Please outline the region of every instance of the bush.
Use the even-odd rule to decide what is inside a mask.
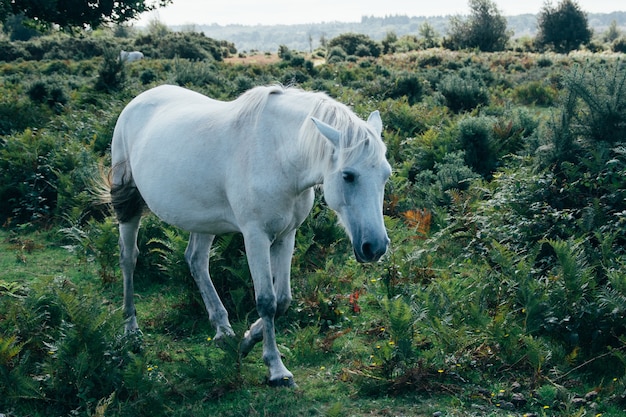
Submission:
[[[8,62],[17,60],[17,59],[21,58],[26,60],[31,59],[30,53],[24,48],[22,44],[16,42],[12,42],[5,40],[0,39],[0,57],[2,57],[0,60]]]
[[[174,60],[174,79],[176,83],[181,86],[186,86],[190,85],[203,86],[210,84],[218,83],[218,77],[213,66],[204,62],[195,62],[185,59],[178,58]]]
[[[495,146],[493,142],[493,131],[494,119],[487,117],[482,116],[478,117],[467,117],[458,122],[459,136],[459,140],[461,147],[464,151],[465,159],[465,164],[470,167],[476,172],[485,178],[489,178],[498,161],[498,156],[495,151]]]
[[[326,56],[327,62],[332,63],[343,61],[346,59],[347,55],[343,48],[340,46],[331,47]]]
[[[381,45],[370,38],[366,35],[362,34],[348,33],[339,36],[330,40],[327,47],[332,48],[338,46],[342,48],[347,55],[364,56],[370,56],[377,57],[381,55]]]
[[[456,74],[449,74],[443,78],[439,84],[438,89],[446,100],[446,104],[452,111],[457,112],[468,111],[480,105],[488,104],[489,100],[489,94],[487,89],[482,81],[471,77],[462,77]]]
[[[553,87],[547,86],[542,82],[537,81],[533,81],[519,86],[514,89],[513,95],[516,100],[522,104],[527,105],[532,105],[549,106],[553,105],[557,97],[557,93]]]
[[[82,200],[95,166],[95,156],[80,143],[70,141],[43,130],[37,132],[27,129],[23,133],[9,137],[0,148],[0,199],[4,202],[0,209],[0,223],[8,225],[16,225],[32,223],[44,226],[66,214]],[[79,170],[84,170],[82,177],[77,175]]]
[[[626,37],[621,37],[612,42],[611,48],[614,52],[625,53],[626,53]]]
[[[37,103],[46,104],[50,107],[58,111],[60,111],[67,102],[68,99],[62,87],[53,85],[51,80],[40,80],[34,82],[29,88],[27,93],[30,99]]]
[[[121,60],[117,50],[109,49],[104,52],[104,58],[98,72],[98,77],[96,81],[95,87],[97,90],[109,92],[115,91],[121,89],[126,78],[125,67],[125,63]]]
[[[219,41],[206,37],[203,33],[191,32],[169,32],[160,36],[151,33],[137,37],[135,40],[135,47],[143,51],[146,56],[150,56],[154,58],[171,59],[177,58],[192,60],[205,60],[209,59],[220,61],[225,57],[229,56],[236,53],[236,49],[232,43],[223,41]]]

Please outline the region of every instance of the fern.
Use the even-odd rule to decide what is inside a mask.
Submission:
[[[16,336],[12,336],[4,337],[0,335],[0,405],[7,401],[14,399],[38,398],[36,385],[28,370],[28,360],[20,360],[20,354],[27,359],[28,353],[24,351],[25,342],[19,343]]]
[[[558,274],[567,291],[568,298],[570,302],[576,302],[590,291],[595,284],[593,268],[589,266],[582,246],[582,242],[570,240],[565,241],[559,240],[545,240],[551,246],[555,253],[558,263]]]

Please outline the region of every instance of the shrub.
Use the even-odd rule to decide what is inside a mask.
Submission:
[[[174,79],[177,84],[181,86],[194,85],[199,86],[203,86],[210,84],[218,83],[218,77],[216,74],[215,67],[204,62],[194,62],[186,59],[176,58],[174,61]]]
[[[98,77],[95,84],[97,90],[109,92],[119,90],[122,86],[126,78],[125,67],[124,61],[121,60],[117,51],[113,49],[109,49],[104,52],[103,60],[98,72]]]
[[[15,42],[11,42],[7,40],[0,39],[0,55],[2,61],[8,61],[6,62],[14,61],[20,58],[27,60],[31,58],[30,54],[22,45]]]
[[[513,95],[516,100],[522,104],[527,105],[533,105],[548,106],[553,105],[557,97],[557,92],[551,86],[546,86],[543,82],[537,81],[533,81],[519,86],[514,89]]]
[[[370,56],[377,57],[381,55],[381,45],[370,38],[366,35],[362,34],[346,33],[330,40],[328,46],[332,51],[332,47],[340,46],[347,55],[366,56]]]
[[[480,80],[470,77],[462,77],[456,74],[449,74],[442,79],[439,84],[438,89],[446,100],[446,104],[453,112],[458,112],[470,110],[480,105],[488,104],[489,100],[489,93],[484,83]]]
[[[346,59],[347,55],[343,48],[340,46],[333,46],[335,47],[331,47],[326,56],[327,61],[330,63],[334,63],[338,62],[343,61]]]
[[[464,156],[465,164],[470,167],[476,172],[485,178],[489,179],[498,161],[493,135],[493,130],[494,120],[489,117],[480,116],[478,117],[467,117],[458,122],[459,136],[459,140],[461,147],[464,151]]]
[[[614,40],[611,46],[611,47],[614,52],[625,53],[626,53],[626,37],[621,37],[615,40]]]
[[[30,99],[37,103],[46,104],[50,107],[59,111],[61,110],[63,106],[67,103],[68,99],[63,89],[59,86],[49,85],[53,83],[51,80],[39,80],[32,83],[27,92]]]
[[[157,79],[157,75],[156,74],[153,70],[149,68],[141,72],[140,77],[139,77],[142,84],[149,84]]]
[[[233,44],[223,41],[219,41],[206,37],[203,33],[191,32],[168,32],[162,35],[159,35],[151,33],[139,36],[135,40],[135,47],[142,50],[146,55],[156,58],[169,59],[179,58],[193,60],[204,60],[211,59],[219,61],[226,57],[236,53],[236,49]]]
[[[409,105],[413,105],[421,100],[424,89],[424,82],[414,73],[404,72],[395,78],[393,87],[387,94],[387,98],[392,98],[407,97]]]

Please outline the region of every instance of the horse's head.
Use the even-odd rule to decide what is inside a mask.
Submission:
[[[349,128],[342,132],[319,120],[313,119],[320,133],[330,141],[334,148],[332,165],[323,179],[324,197],[328,205],[337,213],[351,240],[356,258],[360,262],[375,262],[386,252],[389,242],[383,219],[383,200],[385,184],[391,173],[391,168],[385,157],[385,147],[381,140],[382,122],[379,114],[377,110],[369,116],[367,123],[360,121],[364,126]],[[357,138],[346,138],[341,135],[361,135]]]

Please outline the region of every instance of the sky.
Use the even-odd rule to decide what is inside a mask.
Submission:
[[[143,15],[137,24],[144,25],[155,18],[168,26],[194,24],[202,25],[216,23],[220,25],[236,24],[251,25],[301,24],[327,22],[359,22],[362,16],[382,17],[388,15],[427,16],[463,15],[469,14],[469,0],[311,0],[303,2],[296,0],[234,0],[220,1],[198,0],[174,0],[171,5]],[[536,14],[542,9],[545,0],[495,0],[501,13],[505,16],[529,13]],[[577,0],[579,5],[583,11],[590,13],[607,13],[615,11],[626,11],[626,0]],[[551,4],[556,5],[560,1],[554,0]]]

